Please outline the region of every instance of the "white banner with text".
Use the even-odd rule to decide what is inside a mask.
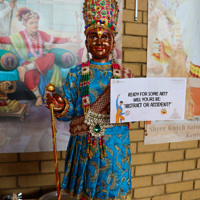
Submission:
[[[172,120],[184,120],[185,106],[186,84],[186,78],[133,78],[131,79],[115,79],[111,80],[111,123],[119,123],[126,122],[139,121]]]

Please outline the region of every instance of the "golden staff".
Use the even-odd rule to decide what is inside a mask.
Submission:
[[[56,123],[54,113],[54,104],[52,103],[50,104],[51,120],[52,135],[53,143],[54,160],[54,165],[56,177],[56,182],[57,194],[58,200],[61,200],[61,196],[60,192],[59,183],[58,166],[58,161],[56,151],[56,134],[57,132],[56,127]],[[46,97],[46,92],[51,92],[52,94],[55,90],[55,86],[51,83],[50,83],[46,86],[45,91],[45,95]]]

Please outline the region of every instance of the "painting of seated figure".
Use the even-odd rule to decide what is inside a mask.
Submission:
[[[0,7],[0,121],[1,119],[0,127],[3,131],[2,137],[0,137],[0,153],[21,152],[49,151],[52,150],[50,111],[45,106],[45,88],[48,83],[54,84],[56,93],[61,94],[68,74],[72,68],[81,63],[87,61],[87,50],[85,46],[85,36],[84,32],[85,28],[82,11],[83,3],[81,0],[65,0],[40,0],[36,1],[30,0],[22,0],[18,1],[2,0],[2,7]],[[69,124],[57,121],[57,150],[66,150],[69,137]],[[118,27],[116,39],[115,57],[121,63],[122,47],[122,12],[120,12],[118,22]],[[119,1],[119,6],[122,11],[122,1]],[[8,8],[3,11],[5,15],[1,15],[1,9]],[[9,129],[3,128],[9,126]]]

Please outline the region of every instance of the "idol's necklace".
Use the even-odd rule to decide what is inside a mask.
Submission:
[[[104,135],[106,128],[111,128],[112,126],[110,123],[110,115],[106,115],[98,113],[96,113],[90,110],[89,88],[89,75],[90,77],[89,70],[90,63],[89,61],[85,63],[82,63],[81,67],[82,75],[81,74],[80,88],[82,99],[82,104],[84,112],[85,118],[84,123],[88,125],[89,125],[88,139],[88,143],[87,152],[89,158],[92,158],[93,154],[93,151],[97,141],[97,137],[99,140],[99,145],[101,158],[105,157],[107,156],[106,151]],[[116,63],[112,63],[113,77],[111,77],[115,79],[117,78],[121,78],[121,74],[120,65]]]

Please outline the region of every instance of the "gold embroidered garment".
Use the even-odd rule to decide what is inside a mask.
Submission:
[[[80,123],[80,126],[75,126],[72,128],[77,127],[73,134],[71,128],[71,134],[66,155],[65,168],[65,174],[62,185],[63,190],[79,198],[84,196],[87,199],[100,199],[104,200],[115,199],[124,199],[127,194],[131,189],[131,180],[130,157],[130,150],[129,133],[127,123],[119,126],[114,126],[111,128],[107,128],[105,132],[105,141],[107,156],[101,160],[100,155],[100,151],[98,142],[94,149],[94,155],[90,160],[86,154],[87,144],[87,136],[85,133],[81,134],[82,128]],[[79,65],[71,70],[67,78],[67,81],[64,87],[64,95],[70,103],[69,113],[61,120],[65,121],[82,116],[83,115],[83,111],[81,103],[82,101],[79,89],[79,85],[81,76],[81,70]],[[90,69],[90,92],[89,96],[92,105],[103,92],[109,83],[112,76],[111,62],[105,64],[107,66],[111,66],[103,70],[103,63],[98,63],[90,62],[95,66]],[[122,76],[127,78],[131,76],[130,70],[122,69]],[[109,103],[107,102],[105,111],[109,111]],[[98,110],[98,106],[94,109]],[[100,105],[102,102],[99,102],[99,107]],[[104,99],[108,102],[107,98]]]

